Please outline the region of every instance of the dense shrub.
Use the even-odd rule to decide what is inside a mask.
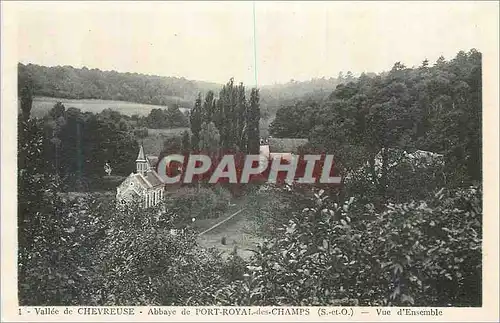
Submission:
[[[292,194],[287,190],[288,186],[284,186],[269,184],[264,184],[250,194],[248,198],[248,207],[254,226],[258,230],[258,234],[268,238],[275,236],[279,230],[284,224],[288,223],[290,210],[304,208],[311,200],[304,194]]]
[[[226,261],[222,269],[222,278],[229,282],[235,281],[243,279],[247,265],[246,261],[237,254],[237,249],[235,248],[233,252],[229,256]]]
[[[171,210],[163,212],[161,207],[147,211],[134,209],[112,210],[93,196],[68,200],[50,192],[46,182],[29,182],[34,194],[45,195],[35,212],[28,203],[21,204],[22,210],[31,210],[32,217],[20,217],[19,282],[20,303],[24,305],[307,305],[352,305],[481,306],[481,240],[481,189],[473,188],[454,190],[441,190],[426,201],[390,204],[380,213],[370,204],[360,207],[353,198],[341,205],[330,202],[320,191],[311,199],[288,187],[270,188],[266,192],[271,198],[281,196],[283,200],[271,207],[268,212],[280,211],[275,219],[275,235],[261,245],[248,263],[235,254],[225,261],[215,251],[200,249],[189,229],[172,235],[169,229],[177,227],[179,216]]]
[[[386,177],[382,182],[382,162],[380,154],[376,156],[374,166],[367,163],[354,171],[349,172],[345,177],[345,185],[348,196],[356,196],[357,200],[363,203],[374,203],[379,200],[384,204],[388,202],[397,203],[409,202],[413,200],[427,199],[437,189],[446,185],[444,173],[444,167],[443,156],[423,151],[416,151],[412,153],[399,149],[390,149],[387,153],[387,167],[385,171]]]
[[[19,232],[18,267],[19,298],[20,304],[24,306],[45,305],[71,305],[92,304],[97,288],[95,284],[96,274],[93,270],[98,250],[97,242],[102,234],[102,222],[92,210],[97,206],[93,201],[79,198],[70,200],[56,195],[53,187],[48,184],[36,181],[31,177],[29,190],[38,196],[36,205],[31,205],[28,200],[21,199],[19,206]],[[29,197],[36,198],[31,194]]]
[[[217,198],[216,204],[215,206],[215,210],[219,212],[224,212],[227,208],[231,200],[231,193],[221,185],[216,185],[213,189],[214,192]]]
[[[170,227],[158,224],[162,215],[140,213],[140,220],[136,221],[135,217],[138,213],[130,212],[121,215],[129,220],[112,221],[106,232],[99,268],[102,290],[100,302],[103,305],[193,305],[210,303],[211,297],[210,291],[215,289],[223,282],[220,280],[222,264],[222,260],[219,255],[209,250],[205,250],[196,245],[194,234],[188,231],[171,234]]]
[[[197,245],[194,232],[187,229],[173,233],[169,230],[178,226],[177,215],[162,211],[160,207],[143,210],[133,208],[113,209],[111,203],[104,203],[92,195],[88,195],[69,199],[49,192],[43,205],[38,205],[39,211],[23,222],[19,252],[19,298],[22,305],[200,305],[212,305],[214,292],[226,284],[242,270],[238,261],[225,262],[215,250],[205,250]]]
[[[299,211],[290,211],[288,224],[282,228],[282,233],[260,246],[248,269],[246,280],[237,282],[223,289],[218,295],[221,303],[264,305],[330,305],[341,299],[358,300],[360,305],[481,306],[481,190],[476,188],[451,191],[440,190],[431,200],[388,205],[384,212],[376,212],[372,205],[365,206],[365,212],[351,212],[355,199],[351,199],[342,205],[331,205],[327,198],[318,194],[309,207]]]

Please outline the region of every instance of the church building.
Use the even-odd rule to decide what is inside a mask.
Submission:
[[[131,203],[135,203],[142,208],[146,208],[154,206],[160,203],[164,199],[165,189],[165,184],[162,179],[153,168],[151,162],[155,157],[145,155],[143,146],[141,144],[138,156],[136,160],[136,172],[129,175],[117,188],[116,201],[117,199],[117,206]]]

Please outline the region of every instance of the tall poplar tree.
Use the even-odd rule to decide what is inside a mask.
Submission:
[[[214,121],[214,115],[216,112],[215,105],[214,92],[210,91],[208,91],[205,97],[205,100],[203,104],[203,114],[202,119],[203,117],[203,122],[209,123]]]
[[[34,83],[32,79],[32,76],[26,73],[21,73],[18,78],[18,96],[20,101],[21,113],[22,120],[27,121],[30,117],[32,106],[33,99]]]
[[[247,124],[247,104],[245,96],[245,88],[242,82],[236,89],[236,93],[237,99],[236,103],[235,120],[235,136],[236,144],[240,151],[247,152],[247,131],[248,127]]]
[[[190,126],[192,134],[191,143],[192,147],[195,149],[198,147],[200,139],[200,134],[202,122],[203,122],[202,117],[202,105],[201,94],[199,94],[197,99],[196,99],[194,107],[191,112],[190,117]]]
[[[260,149],[260,135],[259,126],[260,118],[259,89],[253,88],[250,95],[249,104],[249,110],[247,116],[248,132],[248,153],[253,154],[258,154]]]
[[[181,141],[182,149],[183,153],[187,153],[191,151],[191,137],[189,131],[188,132],[187,130],[182,133]]]

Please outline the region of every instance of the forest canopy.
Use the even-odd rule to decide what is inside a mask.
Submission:
[[[442,56],[432,65],[425,59],[419,67],[410,68],[397,61],[389,72],[374,76],[362,74],[359,78],[347,83],[341,84],[324,100],[303,100],[277,110],[276,117],[270,127],[270,134],[276,137],[299,138],[308,138],[313,146],[335,153],[344,165],[355,165],[351,155],[356,154],[373,162],[376,154],[385,149],[401,149],[409,151],[420,149],[444,155],[449,169],[458,182],[481,181],[481,120],[482,110],[481,53],[474,49],[468,52],[460,51],[453,59],[446,61]],[[387,156],[381,156],[387,161]]]

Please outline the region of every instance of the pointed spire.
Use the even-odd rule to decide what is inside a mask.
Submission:
[[[143,145],[141,144],[139,153],[137,158],[136,161],[146,161],[146,158],[145,157]]]

